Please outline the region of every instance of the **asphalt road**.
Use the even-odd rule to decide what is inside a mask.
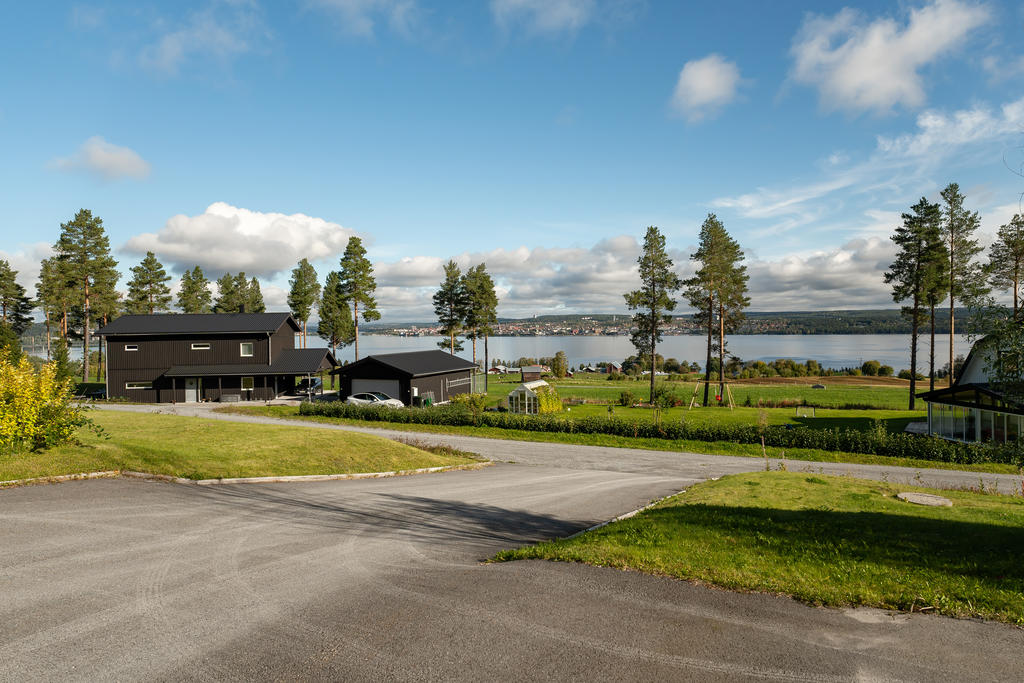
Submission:
[[[479,563],[499,549],[574,532],[724,471],[712,460],[661,473],[652,460],[624,470],[592,453],[584,463],[501,464],[481,470],[376,480],[202,487],[128,480],[98,480],[0,490],[0,680],[485,680],[489,679],[606,680],[1019,680],[1024,631],[998,624],[867,610],[814,609],[777,596],[738,594],[630,572],[548,562]],[[525,459],[540,457],[539,444],[519,445]]]

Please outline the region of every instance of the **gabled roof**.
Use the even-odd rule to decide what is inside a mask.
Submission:
[[[280,351],[274,359],[273,365],[255,364],[177,365],[170,368],[164,373],[165,377],[237,376],[260,375],[288,375],[311,374],[338,365],[329,349],[323,348],[313,349],[287,349]]]
[[[371,355],[340,368],[336,372],[340,374],[347,374],[351,371],[372,363],[378,363],[388,366],[413,377],[476,369],[478,367],[472,362],[439,350],[409,352]]]
[[[272,313],[196,314],[125,315],[112,321],[97,332],[101,335],[170,335],[228,333],[272,333],[288,322],[296,332],[301,328],[288,311]]]

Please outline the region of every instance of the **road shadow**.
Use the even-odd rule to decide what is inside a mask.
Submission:
[[[521,544],[565,536],[592,525],[595,520],[567,519],[476,502],[465,502],[396,493],[319,488],[274,487],[251,485],[197,487],[195,494],[217,505],[231,507],[236,514],[241,508],[243,515],[274,520],[317,529],[359,533],[363,535],[382,536],[401,534],[403,538],[438,544],[464,544],[470,542]]]

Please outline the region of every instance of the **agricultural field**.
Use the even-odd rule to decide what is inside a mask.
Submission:
[[[905,410],[908,406],[909,382],[895,378],[834,376],[836,377],[770,378],[736,381],[729,384],[736,407],[756,407],[760,403],[767,407],[792,407],[803,405],[834,409],[885,410]],[[650,387],[646,382],[634,380],[607,381],[605,374],[578,374],[572,379],[548,380],[558,391],[561,399],[580,399],[602,403],[618,403],[622,392],[627,391],[635,395],[638,401],[647,399]],[[489,383],[488,397],[491,404],[495,405],[520,383],[518,375],[491,376]],[[666,388],[680,403],[689,406],[697,381],[670,381],[658,377],[655,385]],[[712,385],[710,392],[712,401],[718,386]],[[825,389],[813,389],[814,384],[823,384]],[[698,400],[703,399],[703,387],[698,396]]]

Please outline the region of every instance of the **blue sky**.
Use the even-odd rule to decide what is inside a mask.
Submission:
[[[168,3],[19,3],[5,9],[0,78],[0,173],[5,219],[0,227],[0,250],[31,287],[37,262],[78,207],[88,207],[103,218],[125,272],[150,248],[176,273],[199,262],[211,275],[243,269],[261,277],[270,306],[283,307],[288,271],[303,254],[314,258],[322,275],[335,264],[349,234],[362,235],[376,264],[384,319],[430,319],[429,296],[448,257],[466,266],[484,260],[499,282],[502,315],[623,310],[621,293],[634,286],[637,241],[649,223],[662,227],[684,276],[703,216],[715,211],[747,251],[754,310],[791,310],[892,306],[880,275],[894,255],[887,238],[905,208],[956,180],[967,193],[969,206],[982,212],[985,240],[1017,210],[1024,180],[1006,169],[1024,158],[1024,5],[948,0],[902,3],[725,3],[693,10],[677,2],[614,0],[501,0],[470,2],[411,0],[204,1]]]

